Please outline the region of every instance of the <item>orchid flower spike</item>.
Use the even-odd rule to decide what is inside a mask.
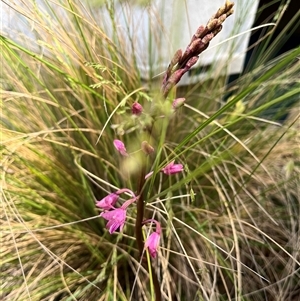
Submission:
[[[174,161],[173,161],[167,165],[161,170],[164,174],[169,175],[178,173],[183,171],[183,165],[181,164],[174,164]]]
[[[161,233],[161,228],[160,223],[153,219],[149,219],[145,221],[144,220],[143,224],[148,223],[155,223],[156,225],[156,231],[151,233],[148,237],[145,242],[145,248],[148,248],[150,255],[152,258],[156,258],[157,254],[157,250],[159,246],[160,237]]]
[[[123,142],[119,140],[115,139],[113,142],[115,147],[122,156],[128,156],[127,151]]]

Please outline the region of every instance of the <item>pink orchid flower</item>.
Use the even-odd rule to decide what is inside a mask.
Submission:
[[[181,164],[174,164],[174,161],[173,161],[167,165],[161,170],[164,174],[169,175],[178,173],[182,171],[183,171],[183,165]]]
[[[126,218],[126,213],[127,207],[138,199],[138,196],[127,201],[119,208],[113,208],[113,210],[104,212],[103,212],[99,215],[108,221],[106,227],[111,235],[114,231],[115,232],[119,227],[121,232],[125,224]]]
[[[156,220],[150,219],[145,221],[144,220],[143,224],[147,223],[152,222],[156,224],[156,231],[150,234],[145,242],[145,248],[148,248],[150,255],[152,258],[156,258],[157,254],[157,250],[159,246],[160,237],[161,233],[161,228],[160,224]]]
[[[122,188],[115,192],[108,195],[99,201],[96,202],[96,206],[102,209],[107,210],[113,209],[113,207],[116,203],[118,201],[119,195],[126,192],[127,193],[131,194],[134,199],[136,196],[134,193],[134,192],[127,188]]]
[[[110,235],[111,234],[117,230],[119,227],[121,232],[125,224],[126,218],[126,209],[123,209],[122,207],[110,211],[104,212],[101,213],[100,216],[109,221],[108,222],[106,226],[106,227],[109,231]]]
[[[157,254],[157,250],[159,245],[160,238],[160,234],[156,233],[158,232],[154,232],[152,233],[151,233],[145,242],[145,248],[148,248],[150,255],[152,258],[156,258]]]
[[[119,197],[120,196],[116,193],[112,193],[108,195],[101,200],[96,202],[96,206],[101,208],[102,209],[107,210],[112,209],[115,204],[117,201]]]
[[[115,147],[122,156],[128,156],[127,151],[123,142],[119,140],[115,139],[113,142]]]
[[[174,164],[174,161],[173,161],[167,165],[163,168],[161,169],[161,173],[162,172],[167,175],[175,174],[183,171],[184,169],[182,164]],[[146,173],[145,180],[146,180],[150,177],[151,177],[154,172],[152,171],[147,174]]]

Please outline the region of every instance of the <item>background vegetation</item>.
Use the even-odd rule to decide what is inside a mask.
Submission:
[[[154,101],[155,89],[152,84],[143,82],[137,69],[134,55],[124,55],[122,34],[114,27],[113,39],[109,38],[100,22],[93,17],[93,8],[72,1],[46,2],[47,10],[39,8],[32,0],[12,7],[33,24],[32,38],[19,35],[15,40],[1,35],[2,70],[1,79],[1,181],[2,203],[1,226],[2,233],[1,270],[4,276],[1,285],[1,300],[155,300],[150,287],[151,275],[140,261],[134,235],[134,209],[130,212],[124,232],[110,236],[105,228],[105,221],[99,217],[94,203],[118,188],[127,187],[135,191],[138,185],[135,164],[139,159],[139,152],[133,155],[134,160],[126,163],[116,154],[112,142],[115,137],[122,137],[130,152],[137,149],[137,136],[138,120],[130,117],[130,107],[134,101],[139,101],[146,108]],[[296,301],[300,293],[300,274],[299,125],[299,62],[300,48],[295,48],[274,58],[274,50],[281,46],[281,40],[299,24],[299,10],[279,37],[271,42],[273,27],[266,29],[257,45],[246,72],[229,85],[224,85],[224,77],[217,77],[185,90],[186,105],[177,112],[168,126],[164,125],[161,138],[162,164],[173,158],[186,166],[184,174],[166,178],[158,175],[154,181],[145,186],[147,198],[146,215],[160,220],[164,230],[158,257],[153,263],[160,282],[163,300],[285,300]],[[109,1],[105,6],[114,25],[114,8]],[[273,21],[279,22],[281,14],[279,10],[279,15],[273,16]]]

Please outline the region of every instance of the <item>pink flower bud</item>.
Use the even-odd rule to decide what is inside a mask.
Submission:
[[[183,165],[181,164],[174,164],[174,161],[173,161],[167,165],[161,170],[164,174],[169,175],[178,173],[182,171],[183,171]]]
[[[209,42],[214,38],[214,34],[212,33],[211,33],[207,34],[207,35],[203,37],[202,42],[208,46]]]
[[[205,26],[201,25],[200,25],[197,30],[195,34],[195,38],[200,38],[202,36],[205,31]]]
[[[144,221],[143,224],[152,222],[156,224],[156,231],[150,234],[145,242],[145,248],[148,248],[150,255],[152,258],[156,258],[157,254],[157,250],[159,246],[160,237],[161,233],[161,228],[160,223],[155,220],[151,219]]]
[[[157,254],[157,250],[159,245],[160,237],[160,235],[156,232],[152,232],[154,233],[151,233],[145,242],[145,248],[148,248],[150,255],[152,258],[156,258]]]
[[[116,139],[116,140],[113,141],[115,148],[118,150],[120,154],[124,156],[128,156],[124,143],[121,141]]]
[[[142,113],[143,109],[142,104],[141,106],[138,102],[134,102],[132,106],[132,114],[136,115],[140,115]]]
[[[195,64],[196,64],[198,60],[198,56],[194,56],[192,57],[187,61],[185,69],[188,70]]]
[[[170,64],[172,67],[173,68],[180,60],[182,56],[182,50],[180,49],[176,51],[171,61],[171,64]]]
[[[101,200],[96,202],[96,206],[101,208],[102,209],[107,210],[112,209],[115,204],[117,201],[119,197],[119,195],[115,193],[111,193]]]
[[[185,98],[178,98],[174,100],[172,104],[173,109],[175,110],[183,106],[185,102]]]

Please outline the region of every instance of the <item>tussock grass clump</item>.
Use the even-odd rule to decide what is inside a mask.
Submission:
[[[187,91],[185,99],[175,111],[171,105],[177,91],[171,90],[189,60],[178,58],[178,51],[168,68],[160,90],[153,85],[145,86],[139,74],[134,55],[123,55],[123,32],[114,27],[113,39],[106,33],[100,21],[94,19],[92,12],[79,3],[61,1],[59,5],[46,1],[46,11],[27,0],[26,5],[12,5],[12,8],[29,20],[34,20],[33,39],[18,36],[12,40],[8,35],[1,35],[2,67],[1,75],[1,193],[2,193],[2,215],[1,215],[2,242],[1,270],[4,276],[1,287],[2,300],[154,300],[158,282],[161,300],[296,300],[300,289],[300,200],[299,200],[299,48],[267,62],[263,61],[228,87],[220,85],[221,78],[203,84],[191,97]],[[140,206],[130,205],[124,229],[111,236],[105,228],[106,221],[99,216],[96,200],[125,187],[142,197],[143,214],[146,219],[154,219],[163,226],[156,260],[145,256],[145,250],[137,245],[137,221]],[[158,171],[174,160],[185,169],[180,173],[168,176]],[[128,157],[123,157],[115,150],[113,139],[121,139],[127,147]],[[194,104],[201,103],[201,109],[210,106],[213,101],[220,104],[216,111],[201,110]],[[142,115],[132,114],[132,107],[135,102],[143,105]],[[115,24],[113,6],[107,5],[112,24]],[[206,84],[217,88],[207,93]],[[153,174],[146,181],[144,175],[153,170]],[[140,151],[142,140],[147,156]],[[120,202],[127,201],[127,196],[122,194]],[[277,121],[280,116],[287,116],[283,122]],[[223,95],[230,93],[229,99],[225,101]]]

